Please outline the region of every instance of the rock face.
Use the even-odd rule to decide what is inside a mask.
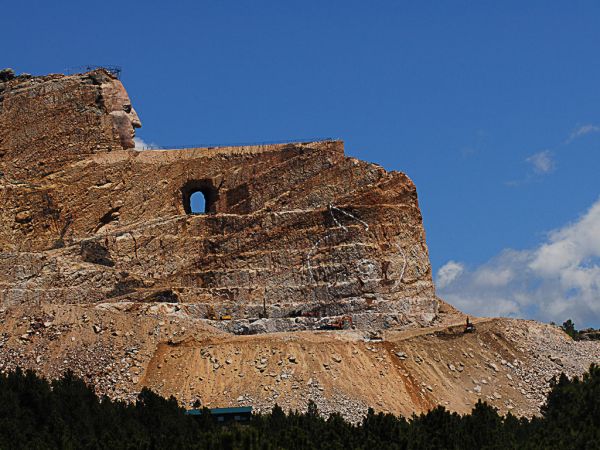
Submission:
[[[34,183],[66,168],[70,164],[80,161],[93,154],[133,147],[134,128],[142,126],[121,83],[103,70],[76,76],[51,75],[43,77],[16,77],[0,83],[0,168],[4,175],[4,182],[27,182]]]
[[[15,78],[0,85],[0,196],[3,206],[0,216],[0,282],[3,305],[52,303],[59,304],[94,304],[104,302],[175,302],[183,304],[187,313],[237,333],[304,329],[328,326],[330,317],[351,315],[353,325],[361,328],[426,325],[434,319],[438,310],[415,186],[407,176],[345,156],[342,141],[331,141],[258,146],[153,151],[133,151],[133,130],[141,125],[121,83],[102,69],[82,75]],[[189,198],[199,191],[206,199],[206,214],[193,214]]]
[[[27,367],[55,378],[69,368],[95,386],[97,393],[131,401],[145,385],[165,396],[173,395],[186,407],[199,401],[209,407],[251,405],[262,411],[276,404],[305,411],[309,398],[325,413],[338,411],[351,420],[359,420],[368,408],[408,415],[442,405],[464,414],[478,398],[488,401],[504,412],[526,415],[537,413],[551,377],[562,371],[579,375],[600,358],[600,341],[574,342],[554,326],[504,319],[476,320],[476,332],[463,334],[464,315],[435,297],[423,227],[414,184],[404,175],[344,156],[343,142],[331,141],[259,146],[152,151],[133,151],[134,128],[141,125],[120,82],[102,69],[82,75],[18,76],[6,71],[0,81],[0,372]],[[194,214],[193,195],[204,195],[206,213]]]

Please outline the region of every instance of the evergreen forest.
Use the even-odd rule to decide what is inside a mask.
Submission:
[[[323,419],[312,401],[306,413],[286,412],[276,405],[268,414],[255,414],[247,424],[220,425],[206,409],[198,416],[187,415],[174,398],[165,399],[146,389],[140,393],[136,402],[128,403],[97,397],[92,388],[69,372],[59,379],[49,382],[30,371],[17,370],[0,376],[0,449],[308,449],[600,449],[600,366],[592,365],[584,377],[569,379],[563,375],[554,380],[541,415],[532,419],[518,418],[510,414],[503,416],[485,402],[475,404],[470,414],[462,415],[448,411],[440,406],[427,413],[406,418],[370,411],[359,424],[350,424],[337,413]]]

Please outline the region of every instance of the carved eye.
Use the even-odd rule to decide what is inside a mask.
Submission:
[[[131,113],[132,107],[130,104],[127,104],[123,106],[123,111],[125,111],[127,113]]]

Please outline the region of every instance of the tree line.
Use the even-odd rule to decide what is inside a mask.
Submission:
[[[574,340],[578,341],[581,340],[600,340],[600,331],[592,328],[588,328],[583,330],[576,330],[574,322],[570,319],[566,320],[560,328],[568,335]],[[555,325],[554,323],[551,324]]]
[[[600,366],[592,365],[584,377],[569,379],[564,375],[554,380],[541,416],[530,419],[498,414],[496,409],[484,402],[475,404],[470,414],[462,415],[451,412],[440,406],[426,413],[407,418],[374,412],[371,408],[360,424],[351,424],[337,414],[322,418],[313,402],[306,413],[292,412],[286,413],[277,405],[268,414],[256,414],[247,424],[219,425],[206,408],[200,416],[188,416],[173,397],[165,399],[147,389],[142,390],[134,404],[96,396],[93,389],[70,372],[51,382],[39,377],[32,371],[17,370],[0,376],[0,449],[189,449],[500,449],[600,449]]]

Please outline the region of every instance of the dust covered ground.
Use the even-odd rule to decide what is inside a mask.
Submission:
[[[32,308],[15,307],[1,310],[0,365],[3,372],[19,366],[33,369],[53,379],[69,368],[95,386],[98,393],[131,401],[145,385],[163,396],[174,395],[186,408],[198,401],[204,406],[213,407],[252,405],[257,412],[269,409],[276,403],[287,409],[305,410],[309,400],[315,401],[323,414],[338,411],[349,420],[358,421],[371,406],[377,411],[406,415],[423,412],[440,404],[459,413],[467,413],[478,399],[486,400],[504,413],[529,416],[539,412],[552,377],[564,372],[571,376],[583,374],[592,362],[600,362],[600,342],[574,342],[556,327],[532,321],[509,319],[476,319],[475,333],[464,334],[462,317],[451,310],[433,327],[404,330],[387,330],[378,335],[355,330],[333,331],[310,331],[237,336],[212,328],[206,321],[191,318],[182,306],[173,304],[116,303],[93,306],[44,305]]]

